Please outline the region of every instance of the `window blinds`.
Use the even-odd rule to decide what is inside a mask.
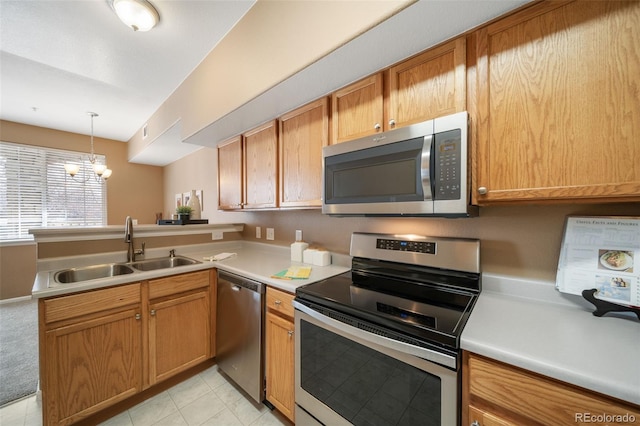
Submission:
[[[95,180],[88,156],[75,152],[4,142],[0,142],[0,241],[28,239],[33,237],[27,233],[30,228],[64,226],[97,226],[106,224],[106,186],[100,182]],[[81,170],[75,178],[83,182],[72,180],[63,169],[66,162],[73,162],[81,165]],[[105,164],[105,156],[96,155],[98,162]],[[86,176],[91,177],[84,183]]]

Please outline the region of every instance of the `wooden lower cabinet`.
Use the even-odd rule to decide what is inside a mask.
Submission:
[[[215,314],[211,308],[215,299],[215,270],[185,274],[40,300],[39,307],[40,371],[43,413],[43,425],[67,425],[81,421],[162,381],[205,361],[214,355]]]
[[[40,370],[43,405],[43,425],[69,425],[137,393],[142,389],[142,326],[140,305],[140,283],[39,301],[40,333]]]
[[[294,296],[290,294],[268,287],[267,292],[267,306],[265,330],[265,340],[266,344],[265,357],[266,392],[265,398],[290,420],[294,421],[295,404],[294,353],[295,344],[292,300]]]
[[[468,424],[474,426],[517,426],[517,425],[501,418],[496,415],[486,411],[482,410],[470,405],[468,408],[469,421]]]
[[[599,416],[630,416],[640,421],[640,407],[522,369],[465,351],[463,358],[463,425],[484,426],[529,425],[572,425],[586,423],[597,425],[611,424],[610,420],[603,418],[599,421]],[[592,416],[588,421],[585,416]]]
[[[149,306],[149,358],[150,386],[200,363],[211,357],[211,319],[211,308],[209,286],[209,271],[196,273],[188,274],[156,280],[150,282],[150,293],[157,291],[155,287],[166,286],[168,290],[161,293],[171,293],[161,298],[151,299]]]

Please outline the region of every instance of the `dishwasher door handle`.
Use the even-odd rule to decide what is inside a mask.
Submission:
[[[233,291],[238,292],[240,291],[241,287],[238,285],[233,285],[231,288]]]

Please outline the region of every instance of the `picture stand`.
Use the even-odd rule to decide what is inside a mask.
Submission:
[[[598,299],[595,296],[597,289],[588,289],[582,291],[582,296],[596,307],[596,309],[593,313],[594,316],[600,317],[604,315],[609,312],[634,312],[640,321],[640,308],[637,307],[625,306]]]

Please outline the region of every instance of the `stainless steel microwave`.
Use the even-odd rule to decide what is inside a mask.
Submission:
[[[468,162],[468,112],[461,112],[432,120],[323,148],[323,199],[322,212],[329,215],[390,216],[433,216],[464,217],[477,215],[477,207],[470,205]]]

